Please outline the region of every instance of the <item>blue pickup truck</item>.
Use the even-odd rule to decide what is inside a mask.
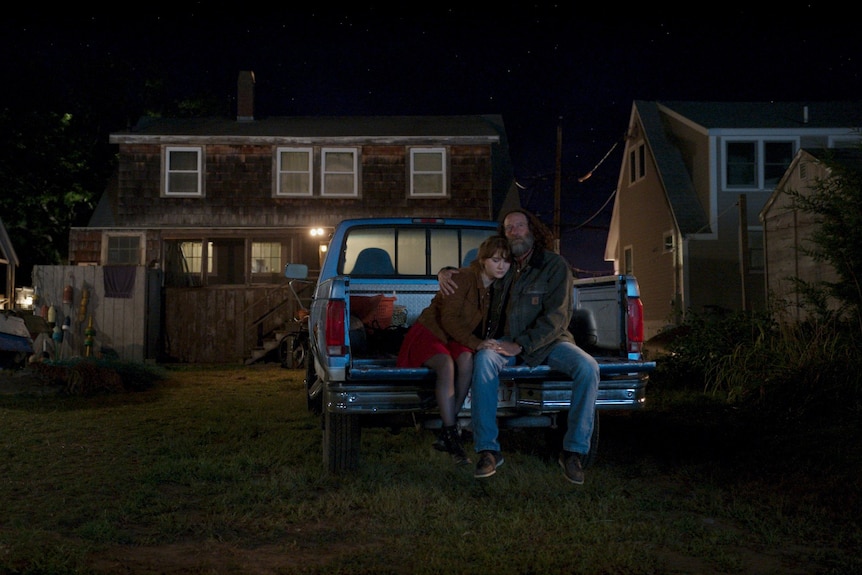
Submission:
[[[322,443],[324,463],[331,472],[347,471],[359,466],[361,429],[367,427],[435,429],[441,425],[434,395],[434,375],[428,368],[400,368],[395,366],[400,337],[438,291],[437,273],[442,267],[467,265],[474,257],[479,244],[498,229],[494,221],[421,218],[375,218],[344,220],[334,230],[309,308],[310,352],[305,382],[309,409],[322,416]],[[570,328],[578,343],[598,360],[601,374],[595,426],[590,452],[585,459],[585,466],[594,460],[598,444],[599,412],[603,410],[636,410],[643,406],[649,374],[656,365],[642,359],[643,336],[642,309],[636,280],[631,276],[613,275],[575,281],[574,312]],[[569,404],[570,382],[546,366],[517,365],[503,369],[499,393],[498,416],[501,428],[537,428],[558,429],[565,425]],[[306,266],[287,264],[284,274],[290,278],[305,278]],[[463,426],[469,430],[470,396],[458,417]]]

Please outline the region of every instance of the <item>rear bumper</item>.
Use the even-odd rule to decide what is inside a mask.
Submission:
[[[365,366],[351,370],[351,380],[329,384],[324,391],[323,404],[328,411],[343,414],[383,414],[429,412],[436,412],[433,372],[425,368],[398,369],[376,366]],[[498,402],[498,410],[501,415],[534,415],[567,411],[570,405],[571,383],[562,374],[554,373],[546,366],[531,368],[527,366],[513,366],[502,371]],[[655,366],[654,362],[622,362],[600,362],[601,378],[596,406],[597,410],[638,410],[644,405],[648,374]],[[461,415],[469,415],[470,405],[469,396]]]

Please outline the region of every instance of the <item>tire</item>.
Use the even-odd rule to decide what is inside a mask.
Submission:
[[[323,455],[324,463],[329,471],[335,474],[352,471],[358,468],[361,434],[361,430],[359,416],[353,415],[338,414],[327,412],[324,415],[323,446]]]
[[[312,385],[316,382],[317,378],[314,362],[309,359],[306,363],[306,368],[305,387],[308,411],[318,415],[322,414],[322,391],[314,398],[311,397],[310,392]]]

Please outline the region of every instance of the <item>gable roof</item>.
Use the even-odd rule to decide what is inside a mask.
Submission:
[[[760,221],[763,222],[778,199],[786,190],[788,181],[800,162],[807,158],[820,163],[831,163],[842,166],[846,169],[862,175],[862,149],[855,147],[850,148],[822,148],[818,149],[808,148],[800,148],[794,156],[789,166],[760,211],[759,216]]]
[[[19,263],[18,257],[15,251],[10,238],[4,225],[0,217],[0,263],[7,263],[18,267]]]
[[[635,107],[644,130],[644,137],[656,163],[658,175],[661,181],[679,232],[684,235],[707,231],[709,223],[706,212],[698,199],[691,178],[680,151],[669,138],[656,102],[635,101]]]

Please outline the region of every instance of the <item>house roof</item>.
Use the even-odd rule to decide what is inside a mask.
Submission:
[[[862,127],[862,101],[785,102],[659,101],[658,104],[674,112],[707,129],[746,129],[795,128],[831,128]]]
[[[707,231],[709,223],[706,212],[698,200],[694,186],[680,151],[669,138],[656,102],[636,101],[635,106],[644,130],[644,134],[657,166],[657,172],[664,189],[679,231],[684,235]]]
[[[0,217],[0,263],[7,263],[18,267],[19,263],[18,257],[15,251],[10,238],[4,225]]]
[[[499,115],[465,115],[461,116],[327,116],[305,117],[274,117],[250,120],[235,120],[227,118],[143,118],[131,130],[113,133],[110,137],[111,143],[126,143],[145,140],[154,137],[178,136],[187,137],[257,138],[302,139],[349,139],[398,141],[418,138],[431,139],[477,139],[495,143],[500,141],[503,120]]]

